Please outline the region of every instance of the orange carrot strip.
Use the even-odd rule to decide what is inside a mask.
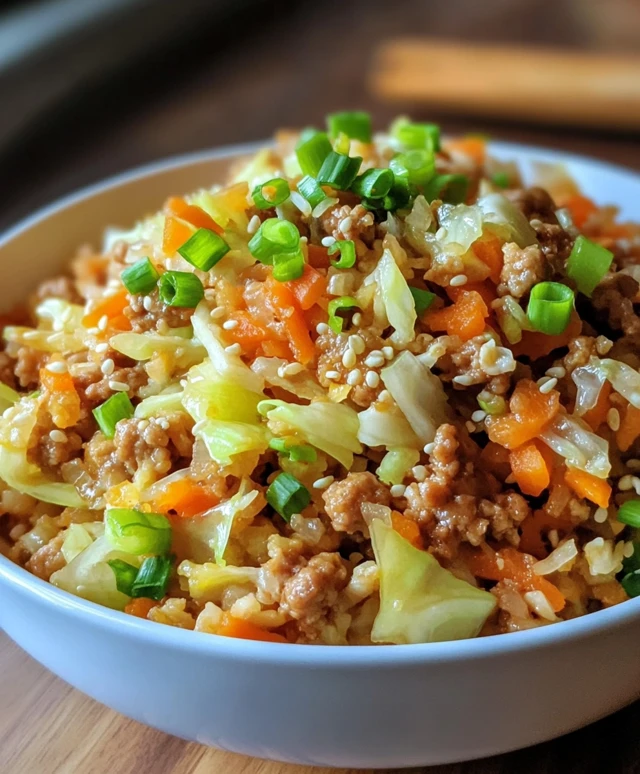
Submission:
[[[640,410],[631,404],[626,407],[619,429],[616,434],[616,441],[620,450],[624,452],[628,450],[634,442],[640,435]]]
[[[309,264],[305,264],[303,273],[301,277],[295,280],[288,281],[286,284],[293,293],[301,309],[304,311],[308,310],[318,302],[325,293],[327,288],[327,279]]]
[[[585,498],[603,508],[607,508],[609,503],[612,492],[612,488],[605,480],[598,478],[587,472],[574,468],[568,468],[565,474],[565,481],[572,490],[581,497]]]
[[[563,206],[568,209],[577,228],[581,229],[591,215],[599,210],[592,200],[580,194],[575,194],[563,202]]]
[[[594,432],[598,430],[601,425],[606,421],[608,412],[611,407],[610,396],[612,389],[611,384],[606,380],[602,387],[595,406],[584,414],[582,418],[587,422]],[[617,446],[620,446],[619,441]]]
[[[198,206],[190,204],[180,197],[170,197],[165,204],[165,208],[170,213],[186,221],[197,228],[205,228],[211,230],[220,235],[224,232],[223,228],[219,226],[207,212]]]
[[[449,151],[456,151],[470,157],[479,167],[484,164],[486,153],[486,142],[484,138],[473,135],[449,140],[446,144],[445,149]]]
[[[479,293],[473,290],[463,292],[454,304],[445,308],[427,312],[424,318],[425,323],[434,331],[445,331],[452,336],[457,334],[464,342],[482,333],[486,325],[485,321],[489,314],[487,305]]]
[[[449,298],[456,303],[464,292],[473,291],[477,292],[482,298],[486,305],[490,307],[491,303],[497,298],[495,288],[490,281],[468,283],[463,286],[447,286],[446,291]]]
[[[510,400],[510,413],[495,417],[488,417],[486,421],[489,439],[509,449],[514,449],[538,436],[545,424],[553,418],[560,408],[559,393],[555,390],[542,394],[535,383],[526,379],[520,379]]]
[[[189,518],[202,513],[218,504],[220,500],[206,488],[197,482],[186,477],[173,482],[151,500],[151,507],[156,511],[163,513],[174,512],[181,518]]]
[[[100,319],[105,316],[109,319],[111,327],[115,327],[112,321],[117,321],[124,316],[127,323],[127,329],[131,328],[130,321],[123,315],[123,311],[128,305],[128,292],[125,288],[113,295],[105,297],[99,301],[97,305],[89,312],[84,316],[82,322],[83,326],[88,328],[97,326]]]
[[[229,314],[229,319],[237,322],[236,327],[230,330],[225,330],[225,335],[235,343],[239,343],[245,352],[254,352],[258,347],[262,346],[271,335],[249,312],[243,311],[237,311]]]
[[[194,233],[193,227],[185,222],[171,215],[166,215],[163,233],[163,242],[162,249],[166,256],[173,256],[181,246],[187,242]]]
[[[550,484],[550,473],[545,460],[535,441],[530,441],[512,450],[509,455],[512,472],[517,484],[523,493],[532,496],[539,496]]]
[[[391,518],[391,522],[393,529],[416,548],[423,549],[424,546],[420,530],[417,524],[414,520],[407,517],[397,511],[392,511]]]
[[[560,532],[569,533],[573,528],[572,522],[552,516],[544,510],[538,510],[524,519],[520,526],[521,536],[519,547],[520,551],[534,556],[540,559],[545,558],[548,552],[542,537],[542,533],[554,529]]]
[[[133,616],[146,619],[149,611],[158,605],[158,602],[148,598],[141,597],[132,599],[124,608],[124,612]]]
[[[81,418],[81,401],[72,378],[69,373],[55,373],[46,368],[40,369],[40,380],[44,390],[48,393],[48,408],[54,424],[57,428],[64,429],[75,426]]]
[[[40,381],[43,387],[52,394],[59,393],[75,393],[76,391],[73,379],[68,372],[60,373],[51,371],[45,367],[41,369],[39,373]]]
[[[487,265],[490,271],[490,278],[495,284],[499,283],[504,260],[501,241],[496,237],[488,237],[480,239],[473,243],[472,249],[478,259]]]
[[[218,628],[216,633],[223,636],[237,638],[261,641],[287,643],[287,640],[281,635],[264,629],[250,622],[233,617],[228,613],[224,613],[221,625]]]
[[[293,293],[285,284],[276,280],[271,276],[264,283],[267,303],[270,307],[273,313],[282,323],[293,353],[296,360],[304,364],[311,362],[315,355],[315,348],[304,318]]]
[[[265,357],[275,357],[290,360],[293,358],[290,346],[286,341],[273,339],[274,340],[266,340],[261,343],[261,350]]]

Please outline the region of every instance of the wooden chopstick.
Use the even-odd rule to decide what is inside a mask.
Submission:
[[[415,38],[402,38],[383,43],[375,58],[370,82],[374,95],[389,101],[422,102],[452,111],[483,116],[620,129],[640,129],[640,55],[578,52],[493,45],[480,45]]]

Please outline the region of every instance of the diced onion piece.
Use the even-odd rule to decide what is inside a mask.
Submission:
[[[537,562],[533,565],[533,571],[538,575],[542,576],[561,571],[567,572],[573,565],[573,563],[578,554],[578,550],[574,539],[573,538],[560,545],[555,549],[544,559]]]
[[[577,417],[559,413],[544,429],[539,437],[558,454],[566,459],[569,464],[602,479],[606,479],[610,472],[609,449],[607,441],[593,433],[587,425]]]

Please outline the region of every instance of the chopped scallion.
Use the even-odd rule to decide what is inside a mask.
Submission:
[[[340,269],[349,269],[354,267],[356,262],[356,257],[355,242],[351,240],[340,240],[335,242],[329,247],[328,252],[330,256],[339,253],[340,257],[338,261],[331,261],[334,267]]]
[[[497,187],[505,189],[509,187],[510,183],[510,178],[507,172],[502,171],[500,172],[496,172],[491,178],[491,182]]]
[[[418,317],[421,317],[424,312],[428,309],[436,297],[436,295],[430,291],[409,286],[409,289],[413,297],[415,305],[415,310]]]
[[[469,185],[469,180],[466,175],[458,174],[444,174],[442,175],[436,175],[427,185],[425,189],[425,198],[429,201],[439,199],[446,203],[455,204],[464,203]]]
[[[377,168],[368,170],[356,178],[352,185],[353,192],[362,197],[376,199],[386,196],[392,188],[394,181],[394,176],[392,171],[386,168],[382,169]]]
[[[281,438],[273,438],[269,444],[271,448],[288,457],[294,462],[314,462],[318,459],[316,451],[312,446],[290,443],[287,439]]]
[[[617,514],[617,520],[622,523],[626,524],[635,528],[640,528],[640,498],[634,498],[623,503],[620,507]]]
[[[93,414],[103,434],[108,438],[114,438],[116,426],[120,420],[131,418],[134,414],[134,408],[129,397],[126,392],[121,391],[114,394],[103,403],[97,407],[93,409]]]
[[[405,181],[409,185],[413,185],[422,188],[431,180],[435,173],[435,159],[432,151],[422,149],[414,149],[397,155],[390,161],[389,166],[393,172],[397,180]]]
[[[558,335],[564,332],[569,322],[573,308],[574,298],[573,291],[565,285],[555,282],[541,282],[534,286],[531,291],[527,312],[527,316],[535,330],[550,335]]]
[[[325,185],[329,185],[338,190],[348,190],[354,181],[362,162],[362,157],[352,157],[332,151],[325,158],[321,167],[316,176],[318,183]]]
[[[157,284],[160,275],[148,257],[144,257],[125,269],[121,274],[121,279],[128,292],[132,294],[147,294],[153,291]]]
[[[230,250],[229,246],[221,236],[213,231],[205,228],[200,228],[176,251],[191,264],[202,271],[209,271]]]
[[[285,253],[294,253],[299,249],[300,235],[295,225],[289,221],[277,218],[271,218],[264,221],[248,243],[250,254],[263,263],[271,264],[275,255]]]
[[[304,273],[304,257],[301,251],[298,250],[292,253],[280,253],[273,256],[273,276],[277,281],[284,282],[297,279]]]
[[[578,291],[589,297],[610,268],[613,258],[613,253],[604,247],[591,241],[581,234],[576,239],[566,265],[567,275],[575,281]]]
[[[204,296],[204,288],[201,281],[196,275],[189,272],[173,271],[168,271],[161,275],[158,285],[160,299],[169,306],[185,308],[195,308]]]
[[[327,194],[313,177],[306,175],[298,182],[297,187],[301,195],[305,198],[312,208],[314,208],[327,198]]]
[[[623,559],[623,571],[626,573],[634,572],[640,569],[640,542],[637,541],[633,543],[634,551],[632,555]]]
[[[117,590],[129,596],[133,595],[132,591],[134,583],[138,574],[138,568],[120,559],[114,559],[107,562],[113,571],[115,576]]]
[[[348,296],[344,296],[331,300],[328,305],[328,323],[330,327],[336,334],[342,331],[344,323],[344,317],[340,312],[346,312],[350,309],[358,308],[359,305],[355,298]]]
[[[620,582],[628,596],[632,598],[640,596],[640,570],[637,570],[624,576]]]
[[[344,133],[349,138],[365,143],[370,143],[372,139],[372,126],[371,117],[369,113],[362,111],[346,111],[327,115],[327,123],[330,139],[336,139],[340,133]]]
[[[300,168],[305,175],[309,175],[313,177],[317,176],[325,159],[332,151],[332,146],[326,133],[313,130],[305,130],[301,136],[296,149],[296,154]]]
[[[280,473],[271,483],[266,492],[266,500],[276,512],[280,514],[285,521],[289,522],[293,514],[302,512],[309,504],[311,500],[309,492],[305,486],[292,475],[288,473]]]
[[[290,192],[289,182],[282,178],[273,178],[262,184],[255,187],[252,193],[252,197],[255,204],[258,209],[267,209],[278,206],[284,202],[289,198]]]
[[[169,550],[171,543],[171,525],[167,518],[161,514],[147,513],[131,509],[107,509],[105,513],[105,534],[110,543],[118,550],[135,555],[164,553]]]
[[[440,150],[440,129],[438,125],[429,123],[418,123],[412,122],[404,116],[396,120],[392,125],[389,132],[407,149],[425,149],[437,152]]]
[[[171,559],[167,556],[152,556],[146,558],[139,570],[136,578],[132,586],[132,596],[149,598],[157,601],[162,599],[165,596],[171,571]]]

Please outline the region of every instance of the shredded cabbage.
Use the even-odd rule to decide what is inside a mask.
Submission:
[[[474,242],[482,236],[482,211],[475,205],[470,206],[462,204],[455,205],[443,204],[438,208],[438,223],[447,231],[439,241],[444,248],[459,255],[466,253]]]
[[[183,397],[183,390],[172,390],[148,397],[141,401],[136,407],[134,412],[134,416],[141,419],[159,415],[164,415],[168,413],[179,411],[186,411],[182,401]]]
[[[367,279],[372,278],[376,281],[377,295],[380,301],[379,305],[374,304],[374,311],[380,307],[379,316],[383,317],[395,330],[389,339],[399,346],[404,345],[415,338],[415,325],[417,318],[415,303],[407,282],[394,259],[390,249],[386,247],[374,271]]]
[[[607,441],[593,433],[585,423],[577,417],[559,413],[551,422],[547,424],[539,437],[558,454],[566,459],[567,463],[599,478],[606,479],[610,472],[609,449]]]
[[[281,369],[289,365],[289,361],[278,358],[257,357],[251,365],[251,369],[263,378],[267,384],[281,388],[298,397],[306,400],[321,399],[325,398],[325,391],[311,375],[309,371],[305,370],[300,373],[291,376],[281,375]]]
[[[575,368],[572,373],[571,377],[577,388],[575,407],[575,413],[580,416],[584,414],[595,406],[597,402],[602,388],[606,380],[606,375],[602,368],[590,365]]]
[[[371,447],[383,446],[387,448],[400,447],[408,447],[416,449],[420,449],[423,445],[400,410],[396,406],[384,411],[377,410],[376,404],[372,404],[369,408],[358,413],[359,426],[358,439],[361,443]]]
[[[125,229],[114,227],[108,227],[104,233],[102,251],[104,253],[109,253],[115,247],[118,242],[123,241],[129,244],[143,243],[158,246],[162,244],[163,231],[165,218],[161,212],[138,222],[132,229]]]
[[[90,522],[88,523],[73,523],[65,530],[63,543],[61,549],[62,553],[67,564],[70,564],[84,549],[88,548],[95,539],[104,533],[104,522]]]
[[[16,403],[20,398],[19,393],[3,383],[0,383],[0,413],[4,412],[8,408]]]
[[[309,443],[338,460],[345,468],[350,469],[353,461],[353,454],[362,452],[362,448],[357,436],[359,427],[358,414],[351,408],[342,404],[320,401],[305,405],[290,404],[280,400],[264,400],[257,407],[262,415],[267,417],[270,430],[275,434],[280,434],[281,426],[296,433]]]
[[[245,585],[257,586],[259,569],[254,567],[220,566],[211,562],[200,564],[190,561],[182,561],[177,570],[179,578],[186,579],[188,591],[191,597],[199,603],[213,602],[219,603],[226,588],[230,586]]]
[[[171,362],[178,368],[184,369],[201,362],[207,356],[207,351],[199,342],[179,336],[169,335],[162,335],[155,333],[138,333],[128,332],[114,335],[110,340],[110,347],[134,360],[141,361],[149,360],[161,353],[171,357]]]
[[[388,366],[382,370],[381,374],[383,382],[405,416],[412,428],[423,444],[433,442],[437,428],[447,420],[447,399],[440,380],[411,353],[405,350]]]
[[[38,324],[37,328],[18,326],[8,326],[4,328],[3,336],[7,341],[30,347],[39,351],[54,353],[74,353],[82,350],[85,346],[83,339],[85,332],[82,323],[84,311],[83,307],[60,299],[50,298],[42,302],[36,309]]]
[[[372,637],[373,642],[405,644],[457,640],[476,636],[498,603],[494,596],[456,577],[449,571],[441,567],[436,559],[429,553],[416,548],[379,519],[375,519],[370,526],[374,551],[380,574],[380,609],[373,624]]]
[[[411,468],[419,462],[420,456],[420,452],[414,448],[391,448],[382,460],[379,467],[376,472],[380,480],[390,485],[401,484],[403,480],[408,474]]]
[[[609,359],[603,359],[599,361],[599,365],[615,390],[632,404],[636,408],[640,409],[640,373],[630,366],[620,361]],[[592,358],[590,364],[598,359]]]
[[[187,374],[182,399],[184,406],[196,422],[208,419],[212,419],[257,424],[259,421],[258,404],[264,397],[261,393],[249,390],[233,381],[220,377],[208,359],[202,364],[192,367]]]
[[[493,193],[478,199],[477,204],[484,214],[484,223],[496,225],[499,231],[505,236],[506,240],[516,242],[522,248],[537,243],[536,235],[524,214],[509,200],[503,194]]]
[[[430,206],[423,195],[418,195],[414,201],[412,209],[405,219],[406,236],[409,242],[420,252],[428,254],[430,252],[429,241],[425,238],[434,225],[434,217]],[[393,217],[389,214],[389,218]]]
[[[264,427],[241,422],[208,419],[198,422],[194,427],[194,436],[202,439],[212,459],[224,467],[232,464],[233,458],[242,453],[252,451],[261,454],[268,448],[269,437]]]

